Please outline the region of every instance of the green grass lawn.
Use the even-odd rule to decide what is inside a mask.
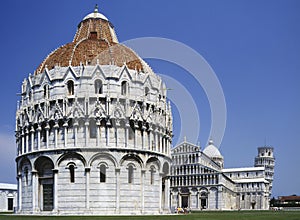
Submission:
[[[277,212],[271,211],[226,211],[212,212],[206,211],[208,212],[203,212],[193,213],[185,215],[183,214],[177,215],[145,216],[26,216],[10,215],[0,214],[0,219],[11,220],[72,220],[116,220],[120,219],[129,220],[148,220],[152,219],[159,220],[300,220],[300,211],[281,211]]]

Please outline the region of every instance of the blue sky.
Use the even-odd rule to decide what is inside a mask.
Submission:
[[[0,182],[16,183],[14,133],[16,104],[22,80],[27,77],[52,50],[72,40],[78,24],[84,16],[92,11],[95,4],[99,4],[99,9],[114,25],[120,42],[141,37],[162,37],[182,42],[195,50],[204,57],[216,73],[224,92],[227,109],[227,120],[225,133],[220,149],[225,159],[225,167],[241,167],[253,166],[254,158],[257,154],[257,147],[265,144],[274,146],[276,159],[275,178],[273,192],[274,196],[294,194],[300,195],[300,174],[298,160],[300,153],[300,143],[298,139],[300,132],[300,76],[299,72],[300,68],[300,2],[296,0],[263,0],[219,0],[159,1],[161,0],[143,1],[136,0],[84,1],[80,0],[64,1],[53,0],[42,3],[36,0],[26,1],[1,1],[0,15],[1,23],[1,39],[0,59],[1,65],[0,98],[2,105],[0,109]],[[209,136],[211,118],[209,104],[205,93],[195,79],[179,66],[163,61],[149,59],[147,61],[156,72],[171,76],[181,82],[193,97],[199,111],[201,124],[199,139],[200,144],[203,149]],[[174,108],[175,142],[179,141],[180,125],[177,112]],[[190,131],[180,131],[186,133],[188,140]]]

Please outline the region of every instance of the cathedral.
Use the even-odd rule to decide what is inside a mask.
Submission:
[[[16,122],[18,201],[15,213],[26,214],[149,214],[169,213],[169,189],[170,185],[168,177],[171,164],[170,149],[172,137],[172,116],[170,104],[166,100],[166,87],[163,81],[133,50],[119,43],[112,23],[95,7],[94,11],[86,16],[80,21],[72,42],[66,44],[49,53],[32,74],[22,81],[21,96],[16,114]]]
[[[269,202],[272,188],[275,160],[273,153],[273,147],[264,146],[258,148],[258,154],[255,158],[254,167],[236,168],[224,168],[224,159],[219,150],[214,144],[212,140],[210,140],[207,147],[202,151],[200,147],[190,143],[189,144],[186,140],[171,150],[172,162],[170,180],[171,180],[170,195],[171,202],[170,205],[173,210],[178,207],[189,208],[193,210],[248,210],[252,209],[269,210]]]

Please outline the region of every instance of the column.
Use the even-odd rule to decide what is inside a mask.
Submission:
[[[86,119],[85,124],[85,146],[87,147],[89,144],[89,121],[90,120]]]
[[[152,131],[152,126],[153,125],[149,124],[149,131],[148,135],[149,133],[148,137],[149,143],[148,142],[149,146],[149,150],[152,151],[152,137],[151,139],[152,133],[151,135]]]
[[[40,124],[38,124],[37,131],[37,151],[41,150],[40,149],[40,145],[41,135],[41,128]]]
[[[120,177],[119,178],[120,174],[120,168],[116,168],[115,170],[116,178],[116,212],[115,210],[116,214],[119,214],[120,212],[120,185],[119,181]]]
[[[199,193],[200,188],[197,188],[196,197],[196,205],[197,209],[200,209],[200,197],[199,199],[200,195],[200,191]]]
[[[24,154],[25,152],[24,148],[25,148],[24,144],[25,146],[24,137],[24,131],[22,128],[21,139],[21,154]]]
[[[153,131],[154,139],[154,151],[159,151],[158,146],[158,134],[157,129],[156,127],[154,133]]]
[[[181,207],[182,207],[182,202],[180,190],[182,189],[178,188],[178,206]]]
[[[58,138],[58,130],[59,128],[58,121],[55,121],[54,130],[54,148],[57,148],[58,144],[57,146]]]
[[[57,184],[58,180],[58,169],[53,169],[54,178],[53,187],[53,203],[54,207],[53,212],[57,212],[58,210],[58,182]]]
[[[97,134],[96,138],[98,139],[96,139],[97,143],[98,148],[100,145],[100,139],[101,135],[100,137],[101,130],[100,129],[101,123],[99,118],[97,118],[96,121],[97,130]]]
[[[170,210],[170,180],[171,179],[167,178],[165,180],[165,207],[164,205],[165,210],[167,210],[169,214]]]
[[[143,149],[147,148],[145,146],[145,135],[146,131],[145,133],[145,128],[143,125],[141,133],[142,139],[142,149]]]
[[[49,131],[50,127],[47,121],[45,128],[46,136],[46,149],[50,148],[49,147]]]
[[[109,119],[106,124],[106,146],[109,146],[110,141],[109,143],[110,135],[110,129],[109,125],[110,127]]]
[[[20,213],[22,210],[22,177],[21,173],[19,173],[17,178],[18,180],[18,212]]]
[[[68,127],[68,122],[69,121],[65,120],[63,125],[64,131],[64,147],[67,147],[68,131],[67,129]]]
[[[79,126],[77,118],[76,120],[75,118],[73,126],[74,138],[74,147],[79,147],[77,146],[77,142],[78,134],[77,136],[78,130],[78,126]]]
[[[37,212],[38,210],[38,184],[37,177],[38,179],[37,174],[38,174],[36,170],[32,170],[32,208],[33,213]]]
[[[137,130],[137,127],[135,123],[135,128],[133,129],[133,133],[134,133],[134,148],[136,148],[137,147],[137,131],[139,131]],[[136,123],[136,122],[135,122]]]
[[[27,126],[25,129],[25,147],[24,152],[27,153],[29,149],[29,142],[28,138],[29,134]]]
[[[145,205],[144,190],[145,175],[146,169],[142,169],[141,172],[141,211],[142,215],[144,213]]]
[[[30,148],[32,152],[34,149],[34,133],[35,131],[33,126],[32,124],[30,132],[31,136],[31,147]]]
[[[86,209],[87,209],[91,208],[89,207],[90,203],[90,195],[89,191],[90,187],[90,169],[88,166],[86,169],[85,167],[86,179]]]
[[[125,129],[125,147],[128,147],[128,141],[129,133],[130,125],[128,120],[126,120]]]
[[[159,196],[159,213],[161,213],[163,209],[162,208],[162,204],[163,206],[162,201],[162,192],[163,194],[162,189],[162,179],[164,175],[164,173],[160,173],[159,176],[159,193],[160,191]]]

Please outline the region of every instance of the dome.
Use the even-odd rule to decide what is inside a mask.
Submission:
[[[125,63],[129,69],[140,71],[148,70],[147,64],[131,49],[119,43],[112,24],[104,15],[98,12],[97,5],[94,11],[83,18],[83,20],[79,23],[77,31],[72,42],[66,44],[58,48],[49,54],[38,67],[35,72],[35,74],[42,73],[46,68],[50,70],[57,66],[64,67],[71,66],[90,65],[94,65],[97,63],[101,65],[112,65],[123,66]]]
[[[208,145],[203,151],[203,153],[212,158],[223,158],[223,157],[218,149],[214,144],[212,140],[210,140]]]

